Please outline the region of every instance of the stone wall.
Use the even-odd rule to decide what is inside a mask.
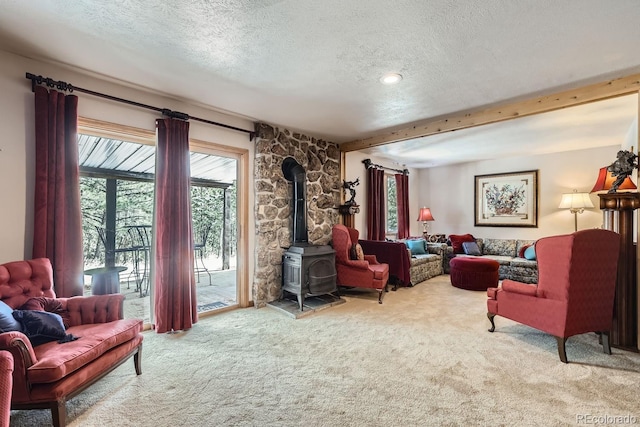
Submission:
[[[308,239],[310,243],[322,245],[330,243],[332,225],[339,222],[338,207],[340,203],[340,192],[341,186],[339,169],[340,151],[335,143],[320,140],[262,123],[257,123],[256,128],[255,169],[255,210],[256,236],[255,272],[253,284],[253,299],[257,308],[280,297],[282,278],[282,256],[292,242],[292,210],[293,184],[285,179],[282,170],[282,161],[288,157],[292,157],[306,170]]]

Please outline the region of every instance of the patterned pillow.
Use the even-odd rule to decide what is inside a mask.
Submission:
[[[360,244],[359,243],[353,245],[350,252],[350,258],[353,260],[364,260],[364,253],[362,248]]]
[[[484,239],[483,252],[486,255],[496,255],[513,257],[517,257],[516,244],[517,243],[515,239],[497,239],[488,238]]]

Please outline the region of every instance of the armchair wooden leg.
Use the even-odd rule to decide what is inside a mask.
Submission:
[[[62,399],[56,401],[52,403],[51,407],[52,423],[54,427],[62,427],[66,426],[66,399]]]
[[[600,334],[600,338],[603,346],[603,350],[605,354],[611,355],[612,354],[610,344],[609,336],[609,332],[605,332],[601,332]]]
[[[377,290],[379,291],[379,304],[382,304],[382,300],[385,292],[388,292],[385,285],[385,288]]]
[[[566,338],[558,337],[556,337],[557,342],[558,352],[560,359],[563,363],[568,363],[565,346],[566,340]]]
[[[142,344],[140,344],[138,348],[138,350],[134,355],[134,363],[135,371],[137,375],[141,375],[142,374],[141,365],[141,358]]]
[[[494,320],[495,314],[489,312],[488,311],[487,316],[491,324],[491,328],[487,330],[490,332],[494,332],[495,330],[495,325]]]

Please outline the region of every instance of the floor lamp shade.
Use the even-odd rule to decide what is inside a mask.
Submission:
[[[596,182],[591,192],[606,191],[611,190],[612,185],[616,178],[608,171],[607,167],[602,167],[604,168],[600,168],[598,177]],[[633,182],[628,176],[618,188],[620,190],[633,190],[638,188],[636,186]]]
[[[567,193],[563,194],[559,207],[561,209],[569,209],[573,212],[574,210],[581,211],[587,208],[593,208],[594,206],[592,202],[588,193],[582,193],[574,192],[572,193]]]
[[[584,212],[584,209],[593,208],[594,206],[590,198],[589,193],[578,193],[575,189],[573,193],[567,193],[563,194],[559,207],[561,209],[568,209],[574,216],[574,228],[577,232],[577,214]]]

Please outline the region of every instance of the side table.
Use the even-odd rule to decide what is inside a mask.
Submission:
[[[114,266],[112,267],[104,267],[89,269],[84,271],[84,274],[92,276],[92,295],[114,294],[120,292],[119,273],[127,270],[127,266]]]

